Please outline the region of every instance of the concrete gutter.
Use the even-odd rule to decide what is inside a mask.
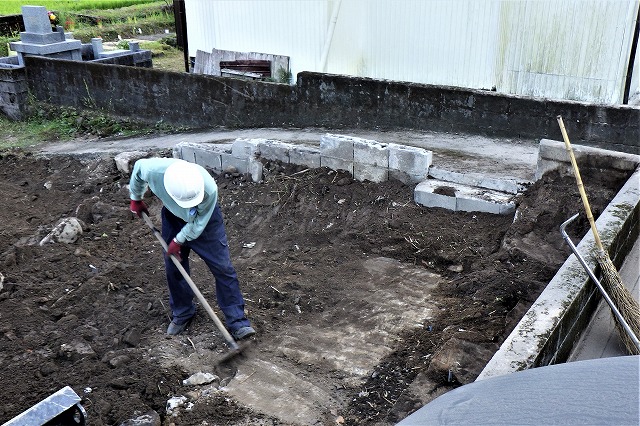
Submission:
[[[588,323],[602,297],[573,253],[565,262],[539,297],[491,359],[477,379],[481,380],[531,368],[565,362],[574,344]],[[620,171],[626,170],[633,171],[632,175],[596,221],[596,225],[604,246],[616,266],[620,266],[640,234],[640,156],[584,147],[574,147],[580,152],[576,156],[589,164],[606,165]],[[561,142],[542,140],[540,147],[538,167],[547,170],[558,167],[569,171],[569,156],[563,152],[564,146]],[[589,231],[576,247],[598,277],[597,264],[592,254],[595,250],[594,235]]]

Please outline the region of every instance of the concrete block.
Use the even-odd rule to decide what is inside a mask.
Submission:
[[[389,152],[387,144],[382,144],[375,141],[363,139],[354,139],[354,158],[353,156],[354,163],[358,163],[366,165],[370,165],[378,167],[389,168]]]
[[[347,171],[353,175],[353,165],[354,167],[353,161],[349,161],[340,158],[326,157],[322,155],[320,157],[320,163],[321,167],[325,167],[329,168],[333,170],[342,170]]]
[[[221,156],[221,167],[222,171],[228,170],[232,168],[236,169],[238,173],[244,174],[248,172],[249,161],[249,157],[242,159],[238,158],[232,154],[222,153]]]
[[[449,182],[434,179],[430,179],[419,183],[414,191],[414,200],[418,203],[430,207],[438,207],[447,208],[455,211],[482,212],[494,214],[510,214],[515,212],[515,204],[511,194]]]
[[[286,164],[290,163],[290,153],[294,145],[275,140],[264,139],[259,141],[258,146],[260,157],[271,160],[276,160]]]
[[[251,157],[248,161],[248,172],[251,176],[253,182],[259,182],[263,180],[263,165],[261,161],[255,157]]]
[[[429,177],[436,179],[478,187],[514,194],[524,191],[529,182],[522,182],[514,178],[499,179],[489,177],[479,173],[462,173],[439,169],[434,167],[429,167]]]
[[[222,172],[222,165],[221,152],[211,149],[197,149],[194,153],[195,158],[194,162],[206,168],[209,168],[217,172]]]
[[[421,176],[427,179],[429,167],[432,165],[432,152],[421,148],[414,147],[395,144],[388,144],[389,156],[389,168],[402,171],[411,176]]]
[[[414,201],[417,203],[426,207],[436,207],[454,211],[456,210],[456,198],[450,196],[434,193],[433,189],[427,181],[423,181],[417,185],[414,191]]]
[[[231,154],[236,158],[241,159],[246,159],[255,156],[260,155],[259,145],[261,141],[265,141],[267,139],[255,139],[237,138],[232,144]]]
[[[184,142],[186,143],[179,143],[174,147],[172,157],[182,159],[190,162],[195,162],[195,153],[199,148],[199,144],[190,143]]]
[[[11,42],[10,47],[15,51],[21,53],[37,55],[49,55],[59,53],[68,53],[70,58],[81,60],[81,40],[66,40],[58,42],[42,45],[31,44],[20,42]]]
[[[96,55],[100,58],[108,58],[126,55],[128,55],[131,53],[130,50],[117,49],[115,50],[102,51],[99,55]]]
[[[263,178],[263,166],[259,159],[254,157],[250,157],[243,159],[236,158],[233,154],[224,153],[220,153],[221,163],[221,171],[223,172],[228,170],[231,168],[235,168],[239,174],[251,174],[252,181],[257,182],[261,181]]]
[[[461,197],[456,196],[457,204],[456,208],[458,211],[475,212],[481,212],[502,215],[506,215],[515,213],[516,207],[515,203],[507,201],[501,202],[497,200],[493,201],[489,199],[460,196]]]
[[[361,181],[365,181],[365,180],[378,183],[383,182],[388,180],[389,169],[385,167],[378,167],[376,166],[357,163],[353,163],[353,176],[355,180]]]
[[[425,180],[424,176],[411,175],[401,170],[396,170],[389,168],[388,171],[388,179],[396,179],[403,183],[407,185],[414,185],[419,183]]]
[[[315,148],[299,146],[293,146],[292,150],[289,153],[290,164],[304,165],[310,168],[317,168],[321,167],[321,163],[320,159],[321,157],[319,149]]]
[[[597,168],[628,172],[635,170],[640,163],[640,156],[637,155],[572,144],[572,148],[578,167],[584,167],[586,165]],[[537,167],[535,175],[536,180],[540,178],[546,172],[555,169],[560,169],[561,174],[573,174],[573,170],[571,164],[570,156],[566,149],[564,142],[545,139],[541,139],[539,147],[538,154]]]
[[[354,154],[354,137],[331,134],[326,134],[321,137],[320,148],[321,156],[344,160],[353,162]]]

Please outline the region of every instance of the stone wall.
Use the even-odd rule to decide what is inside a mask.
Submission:
[[[62,105],[78,107],[92,106],[123,116],[136,116],[148,122],[161,121],[176,125],[203,128],[222,126],[247,128],[256,127],[307,127],[428,130],[525,139],[560,138],[556,115],[562,115],[572,142],[635,154],[639,152],[640,128],[640,107],[592,105],[577,102],[557,101],[500,95],[494,92],[379,80],[305,72],[298,74],[296,85],[290,86],[282,84],[126,67],[115,67],[96,64],[29,57],[27,61],[29,86],[36,99]]]

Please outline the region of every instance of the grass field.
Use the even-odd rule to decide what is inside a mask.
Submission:
[[[0,16],[21,14],[21,6],[28,4],[34,6],[44,6],[51,11],[73,11],[113,9],[142,4],[151,3],[158,0],[30,0],[27,2],[24,0],[2,0],[0,3]]]

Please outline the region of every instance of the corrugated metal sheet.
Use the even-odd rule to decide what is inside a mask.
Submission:
[[[484,89],[496,88],[499,92],[541,97],[612,103],[621,102],[635,17],[640,2],[636,0],[279,0],[186,0],[190,55],[195,56],[196,50],[218,49],[276,54],[290,56],[292,74],[307,70],[375,78]]]
[[[609,103],[621,103],[638,1],[564,0],[551,1],[504,2],[502,6],[500,26],[497,86],[499,91],[532,96]]]

